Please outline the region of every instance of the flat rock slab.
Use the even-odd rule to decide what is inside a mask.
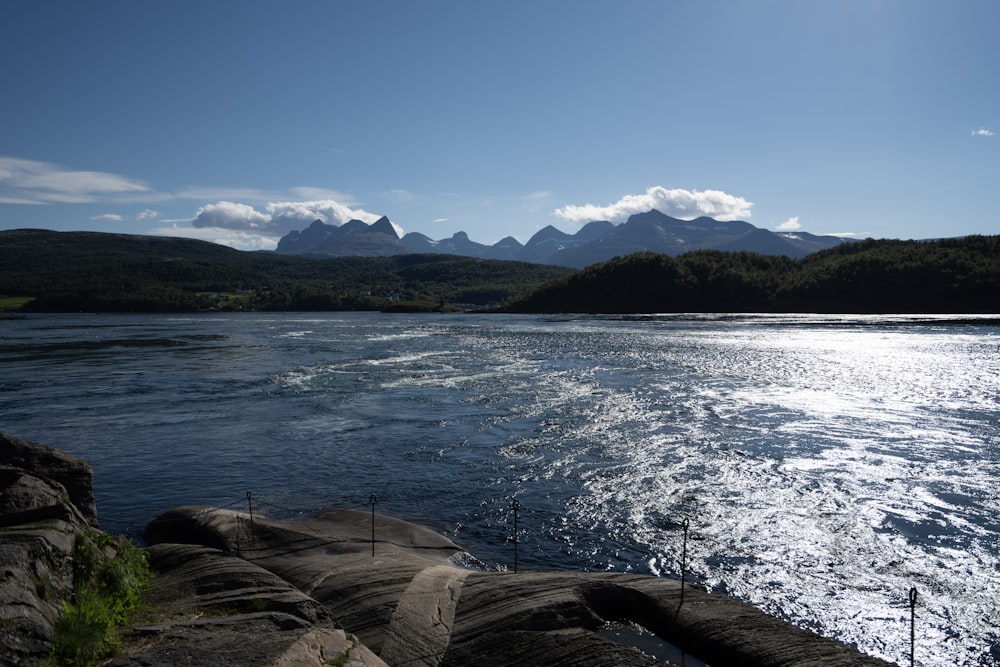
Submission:
[[[386,631],[386,638],[381,651],[381,656],[386,662],[395,666],[414,665],[438,665],[450,644],[455,618],[455,612],[463,584],[470,571],[446,565],[435,565],[418,572],[411,581],[398,601]]]
[[[160,544],[148,548],[154,575],[152,588],[146,599],[151,611],[133,626],[124,647],[109,664],[118,666],[133,665],[206,665],[310,667],[333,664],[379,667],[385,664],[358,640],[339,627],[323,606],[279,577],[245,560],[211,547],[183,544]]]
[[[682,600],[680,582],[650,576],[616,573],[474,571],[454,565],[468,558],[460,547],[432,531],[388,517],[375,515],[375,540],[372,544],[372,514],[348,509],[305,521],[275,521],[256,516],[251,527],[247,513],[191,506],[171,511],[151,523],[146,532],[147,542],[191,542],[210,545],[270,573],[318,603],[343,627],[390,664],[496,666],[514,664],[578,665],[651,665],[660,663],[633,647],[611,642],[599,631],[615,623],[639,625],[688,654],[714,665],[781,666],[816,665],[833,666],[890,664],[786,623],[736,600],[687,587]]]

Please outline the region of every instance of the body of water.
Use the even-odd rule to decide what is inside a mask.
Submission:
[[[513,501],[517,499],[520,567],[628,571],[678,577],[687,519],[687,579],[889,660],[909,664],[911,587],[917,590],[917,665],[1000,665],[1000,321],[810,316],[658,316],[629,318],[337,313],[331,314],[49,315],[0,322],[0,430],[79,455],[94,467],[98,511],[105,529],[137,536],[150,518],[183,503],[246,507],[250,490],[256,510],[283,519],[330,507],[367,507],[374,494],[378,511],[429,525],[454,539],[491,568],[511,565]]]

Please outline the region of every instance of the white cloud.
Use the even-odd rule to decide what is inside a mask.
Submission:
[[[268,204],[263,213],[249,205],[235,202],[221,201],[199,208],[193,221],[173,220],[171,226],[156,229],[155,233],[163,235],[204,240],[242,250],[274,250],[279,239],[290,231],[303,229],[319,219],[328,224],[340,225],[352,219],[359,219],[370,224],[381,217],[362,210],[352,210],[334,201],[278,202]],[[392,223],[398,235],[403,236],[404,230],[396,224]],[[183,226],[179,224],[188,222],[194,226]]]
[[[828,232],[823,234],[825,236],[829,236],[847,238],[867,238],[871,236],[871,232]]]
[[[178,226],[175,224],[168,227],[163,227],[153,230],[157,234],[166,236],[197,239],[231,247],[240,250],[273,250],[277,244],[277,239],[272,237],[243,231],[214,228],[198,228]]]
[[[189,228],[168,227],[174,234],[204,238],[196,229],[229,230],[223,243],[237,247],[266,247],[290,231],[304,228],[318,219],[335,226],[356,218],[372,224],[379,216],[353,207],[352,197],[331,189],[301,186],[281,192],[256,188],[199,186],[187,186],[173,192],[155,191],[142,182],[115,174],[96,171],[72,170],[57,164],[0,155],[0,204],[32,205],[93,203],[98,202],[150,204],[185,199],[217,202],[199,207]],[[157,220],[160,216],[159,211],[147,208],[134,215],[137,221]],[[96,221],[122,221],[123,215],[103,214],[91,218]],[[393,224],[400,236],[404,233],[400,226]],[[261,237],[252,239],[241,234]]]
[[[332,199],[324,200],[269,203],[266,208],[271,215],[273,224],[282,229],[300,229],[318,219],[328,224],[340,225],[354,219],[358,219],[368,223],[376,222],[380,216],[358,209],[352,209]]]
[[[200,207],[196,212],[192,225],[197,228],[239,229],[247,230],[264,228],[269,222],[271,217],[257,211],[250,205],[226,201],[221,201],[214,204],[210,204]]]
[[[317,200],[313,201],[289,201],[268,203],[262,212],[247,204],[225,201],[199,207],[192,223],[194,228],[213,228],[251,232],[270,238],[279,238],[291,231],[304,229],[317,220],[338,226],[352,219],[358,219],[370,224],[381,217],[360,209],[352,209],[334,200]],[[397,232],[402,233],[401,229],[397,226]]]
[[[977,130],[971,132],[971,136],[982,136],[986,137],[990,136],[994,136],[995,133],[992,131],[983,127],[982,127]]]
[[[18,197],[0,195],[0,204],[30,205],[42,205],[48,202],[46,202],[35,199],[29,199]]]
[[[801,229],[801,225],[797,216],[794,216],[776,226],[774,231],[791,231]]]
[[[0,156],[0,201],[7,203],[89,203],[118,196],[139,193],[148,193],[151,189],[143,183],[120,175],[95,171],[71,170],[53,163],[4,156]]]
[[[743,198],[716,190],[693,191],[682,189],[667,189],[656,185],[640,195],[626,195],[616,202],[606,206],[588,205],[569,205],[555,210],[554,214],[571,222],[582,223],[597,220],[608,220],[612,222],[623,222],[631,215],[655,209],[667,215],[683,219],[692,219],[701,216],[706,216],[721,220],[736,220],[750,218],[752,203]]]

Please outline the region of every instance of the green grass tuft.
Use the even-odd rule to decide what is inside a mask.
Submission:
[[[74,595],[72,603],[63,600],[63,615],[56,621],[53,648],[45,666],[91,666],[112,653],[120,644],[117,628],[126,624],[141,607],[142,595],[149,585],[150,571],[146,554],[124,538],[115,539],[103,533],[78,534],[74,552]]]

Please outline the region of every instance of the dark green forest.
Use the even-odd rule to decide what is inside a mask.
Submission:
[[[573,271],[559,267],[441,255],[405,255],[389,257],[356,257],[320,260],[263,252],[246,252],[211,243],[187,239],[86,232],[56,232],[40,230],[0,231],[0,297],[32,297],[29,303],[9,298],[24,311],[72,312],[93,311],[181,312],[214,309],[292,310],[434,310],[449,304],[481,308],[499,305]]]
[[[965,238],[927,241],[869,240],[845,244],[799,259],[742,252],[697,251],[675,257],[646,253],[617,258],[556,281],[505,308],[512,312],[558,313],[785,312],[847,313],[1000,313],[1000,236],[973,236]]]
[[[849,313],[1000,313],[1000,236],[978,236],[930,241],[869,240],[847,243],[800,259],[743,252],[696,251],[675,257],[645,252],[618,258],[577,271],[551,266],[443,255],[408,255],[317,260],[265,252],[247,252],[196,240],[100,233],[17,230],[0,232],[0,310],[18,308],[29,312],[254,310],[380,310],[411,311],[465,308],[540,313],[788,312]]]

